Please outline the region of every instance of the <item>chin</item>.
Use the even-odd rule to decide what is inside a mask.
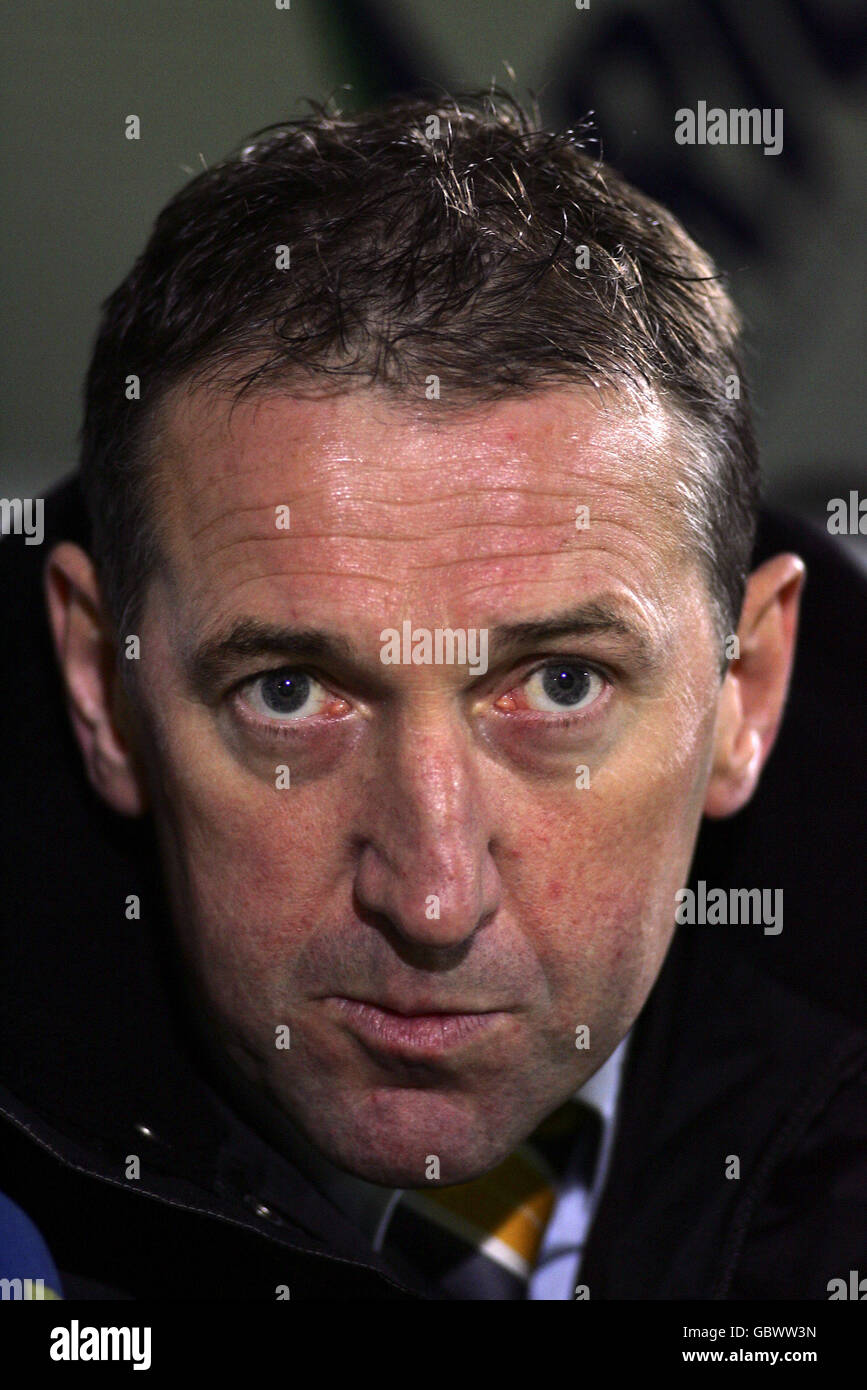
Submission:
[[[520,1140],[521,1132],[487,1114],[466,1095],[454,1098],[435,1091],[404,1088],[384,1088],[369,1092],[328,1121],[321,1111],[308,1133],[327,1158],[357,1177],[389,1187],[416,1188],[469,1181],[495,1167]]]

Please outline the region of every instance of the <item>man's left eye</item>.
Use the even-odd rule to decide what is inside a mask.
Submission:
[[[574,713],[591,705],[598,697],[605,685],[603,677],[596,672],[577,662],[559,661],[549,663],[533,672],[523,683],[522,694],[530,709],[545,713],[564,714]]]
[[[244,693],[247,702],[254,712],[263,719],[273,721],[302,719],[320,713],[333,698],[326,689],[307,672],[293,668],[282,668],[258,676],[248,684]]]

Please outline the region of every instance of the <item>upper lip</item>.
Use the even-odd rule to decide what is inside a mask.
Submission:
[[[412,1004],[404,1002],[376,1000],[345,995],[336,997],[363,1004],[406,1017],[440,1015],[470,1015],[499,1012],[497,1008],[481,1008],[472,1006],[432,1004],[423,1000]]]

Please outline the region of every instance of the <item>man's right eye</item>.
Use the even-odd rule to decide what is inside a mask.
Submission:
[[[245,684],[238,693],[255,715],[268,722],[295,721],[319,714],[334,697],[312,676],[304,670],[286,667],[261,674]]]

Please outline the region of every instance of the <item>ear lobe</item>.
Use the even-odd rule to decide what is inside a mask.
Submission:
[[[795,554],[780,554],[756,569],[748,581],[738,632],[739,656],[731,663],[720,692],[714,739],[713,760],[703,813],[714,819],[738,812],[753,796],[762,770],[776,740],[785,705],[794,659],[800,600],[806,573],[804,562]]]
[[[79,546],[64,541],[50,551],[44,571],[44,588],[50,627],[64,683],[71,722],[92,786],[113,809],[123,815],[138,816],[147,809],[147,795],[141,770],[130,736],[130,722],[125,713],[127,701],[117,670],[115,645],[92,559]]]

